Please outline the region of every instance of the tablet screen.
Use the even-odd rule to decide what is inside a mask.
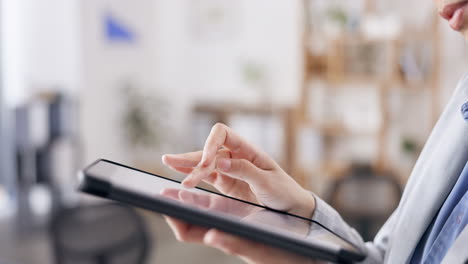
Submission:
[[[268,209],[268,208],[211,192],[200,188],[186,189],[176,180],[147,173],[128,167],[113,163],[113,162],[102,160],[87,168],[86,173],[109,182],[114,186],[147,196],[178,203],[180,205],[203,210],[219,216],[246,222],[259,228],[271,232],[283,234],[294,237],[305,242],[311,242],[318,243],[329,248],[337,249],[342,248],[357,254],[361,254],[358,249],[348,242],[333,233],[318,223],[307,219],[289,214]]]

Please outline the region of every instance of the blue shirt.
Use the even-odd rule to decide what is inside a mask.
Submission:
[[[461,174],[446,200],[440,209],[437,215],[428,228],[418,244],[414,252],[410,263],[440,263],[443,259],[449,249],[466,226],[468,222],[468,161]]]

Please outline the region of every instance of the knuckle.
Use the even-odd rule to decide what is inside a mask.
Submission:
[[[241,160],[238,160],[236,168],[241,171],[243,171],[248,170],[250,166],[249,167],[250,163],[248,160],[244,159],[239,159]]]
[[[240,159],[238,163],[238,170],[245,173],[248,173],[253,176],[254,175],[256,176],[253,178],[258,178],[262,176],[262,171],[257,168],[253,163],[246,159]]]

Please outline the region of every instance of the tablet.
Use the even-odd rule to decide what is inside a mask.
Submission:
[[[192,224],[216,229],[304,256],[316,259],[338,262],[353,262],[363,260],[366,256],[356,246],[335,234],[320,224],[308,219],[287,213],[274,210],[198,187],[191,189],[184,188],[179,181],[140,170],[108,160],[100,159],[90,165],[79,173],[79,190],[89,194],[117,201],[180,219]]]

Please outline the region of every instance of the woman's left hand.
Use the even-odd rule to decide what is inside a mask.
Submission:
[[[252,264],[282,264],[286,263],[303,264],[311,264],[318,263],[317,261],[307,258],[272,247],[245,239],[213,229],[209,229],[189,224],[174,218],[165,216],[166,220],[171,228],[175,233],[177,239],[184,242],[204,244],[220,250],[229,255],[235,256],[240,258],[247,263]]]

